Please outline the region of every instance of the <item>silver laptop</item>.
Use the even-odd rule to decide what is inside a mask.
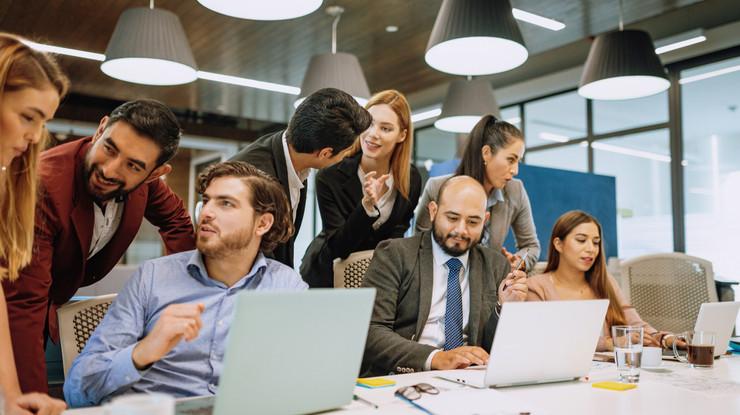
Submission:
[[[301,292],[245,292],[240,294],[229,336],[223,368],[215,398],[184,399],[178,402],[177,413],[183,415],[292,414],[318,412],[343,406],[351,402],[362,359],[375,293],[375,289],[313,289]]]
[[[458,371],[450,375],[440,375],[441,378],[476,387],[500,387],[574,380],[588,374],[592,364],[592,357],[602,330],[609,300],[580,300],[575,301],[517,302],[504,303],[494,339],[486,370],[473,369]]]
[[[715,357],[725,354],[728,348],[730,338],[733,332],[740,307],[740,302],[716,302],[712,303],[702,303],[694,328],[695,331],[707,331],[714,332],[716,336],[715,340],[716,344],[714,351]]]

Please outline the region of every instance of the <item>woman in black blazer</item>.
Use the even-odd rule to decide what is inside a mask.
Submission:
[[[409,227],[421,190],[421,178],[417,169],[411,162],[413,139],[410,108],[405,97],[396,90],[386,90],[374,95],[366,106],[373,118],[371,126],[362,134],[348,151],[345,159],[331,167],[323,169],[316,175],[316,192],[323,225],[322,231],[310,245],[303,259],[300,270],[305,281],[312,287],[333,287],[333,259],[345,258],[354,252],[374,249],[378,243],[386,239],[402,237]]]

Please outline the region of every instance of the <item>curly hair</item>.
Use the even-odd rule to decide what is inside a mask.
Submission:
[[[217,178],[228,177],[240,178],[250,190],[249,197],[249,202],[257,214],[271,213],[274,219],[272,226],[262,237],[259,249],[265,252],[272,252],[278,244],[287,242],[294,233],[291,206],[286,195],[281,186],[274,178],[248,163],[241,161],[227,161],[208,166],[199,176],[197,182],[197,191],[201,196],[213,180]]]

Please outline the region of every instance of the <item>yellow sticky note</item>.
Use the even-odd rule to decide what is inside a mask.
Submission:
[[[396,382],[392,380],[384,378],[357,378],[357,385],[364,387],[371,388],[379,388],[396,385]]]
[[[623,383],[612,381],[605,381],[601,382],[596,382],[592,384],[592,387],[607,389],[609,390],[622,391],[633,389],[638,386],[635,384]]]

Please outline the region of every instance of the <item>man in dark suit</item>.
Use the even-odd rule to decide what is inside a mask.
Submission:
[[[330,166],[343,158],[342,152],[354,142],[357,136],[367,129],[372,121],[371,115],[357,103],[351,95],[334,88],[324,88],[310,95],[298,106],[286,129],[260,138],[235,155],[231,160],[246,161],[279,180],[291,204],[295,230],[294,235],[288,242],[278,245],[269,256],[291,267],[294,262],[294,243],[300,228],[306,201],[306,182],[311,168],[318,169]]]
[[[486,192],[476,180],[466,176],[449,179],[440,190],[438,203],[430,202],[428,206],[433,223],[432,229],[409,238],[383,241],[378,247],[365,277],[363,285],[377,290],[363,361],[363,374],[367,376],[463,368],[473,364],[487,364],[488,354],[482,347],[483,327],[502,301],[523,301],[528,293],[523,271],[510,272],[510,266],[503,254],[482,248],[478,245],[488,214],[486,210]]]
[[[56,308],[68,301],[80,287],[92,284],[106,275],[120,259],[137,234],[143,218],[157,227],[169,254],[195,248],[193,226],[183,203],[160,178],[172,170],[168,162],[178,150],[180,127],[173,113],[160,102],[148,100],[138,100],[123,104],[102,119],[94,136],[63,144],[42,153],[39,168],[41,192],[37,206],[33,258],[15,283],[4,283],[14,350],[22,391],[47,391],[44,345],[47,335],[58,340]]]

